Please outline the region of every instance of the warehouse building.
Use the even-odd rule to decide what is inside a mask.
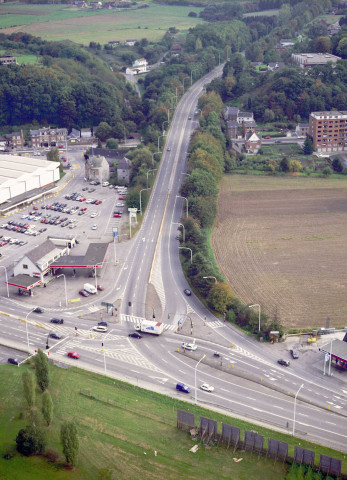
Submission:
[[[5,154],[0,156],[0,210],[4,210],[9,203],[15,203],[16,198],[29,198],[30,194],[36,194],[41,190],[59,180],[60,175],[58,162],[52,162],[36,157],[27,157]]]

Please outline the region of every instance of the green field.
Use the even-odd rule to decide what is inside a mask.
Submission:
[[[10,460],[3,459],[3,454],[14,442],[18,430],[26,425],[27,410],[23,396],[21,374],[28,366],[16,367],[5,365],[0,367],[1,390],[0,395],[0,479],[5,480],[35,480],[46,479],[48,475],[51,480],[82,480],[97,479],[101,468],[110,468],[114,473],[114,479],[156,479],[177,480],[182,478],[212,480],[217,479],[250,480],[266,479],[279,480],[284,478],[287,467],[281,463],[256,455],[238,451],[234,453],[223,446],[202,447],[195,455],[188,450],[196,443],[185,433],[176,428],[176,412],[178,407],[196,413],[196,423],[200,414],[245,429],[255,430],[266,437],[277,438],[290,443],[289,454],[293,453],[294,440],[289,436],[274,432],[198,407],[95,374],[81,371],[76,368],[66,369],[51,366],[52,382],[50,389],[54,404],[55,413],[52,426],[48,427],[48,448],[59,451],[59,459],[55,464],[40,456],[27,458],[17,454]],[[79,467],[72,471],[67,471],[64,465],[59,438],[60,425],[63,420],[74,420],[77,424],[80,441]],[[314,449],[316,453],[326,453],[343,460],[343,471],[347,470],[347,462],[340,453],[299,440],[301,445]],[[37,409],[40,410],[41,393],[37,392]],[[237,464],[232,461],[233,457],[242,457],[243,461]]]
[[[117,10],[106,10],[78,9],[74,7],[63,5],[39,5],[5,4],[0,5],[0,30],[4,33],[11,33],[15,31],[22,31],[49,40],[59,40],[68,39],[81,44],[87,45],[91,41],[98,42],[104,44],[111,40],[118,40],[123,41],[129,38],[135,38],[139,40],[144,37],[151,41],[159,41],[170,27],[175,27],[181,32],[185,32],[190,28],[204,21],[199,18],[187,17],[190,11],[200,12],[201,8],[157,5],[150,3],[149,8],[115,11]]]

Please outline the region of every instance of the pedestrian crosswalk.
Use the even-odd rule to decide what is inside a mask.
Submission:
[[[142,317],[139,317],[131,315],[121,314],[120,317],[122,322],[126,322],[135,323],[135,324],[140,323],[146,319]],[[164,331],[170,330],[171,331],[175,331],[177,330],[177,326],[176,324],[174,325],[164,324]]]
[[[226,326],[225,325],[224,323],[218,320],[216,321],[210,322],[206,322],[206,326],[207,326],[214,329],[222,327]]]

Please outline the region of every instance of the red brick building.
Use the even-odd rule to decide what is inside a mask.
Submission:
[[[347,111],[332,111],[326,112],[311,112],[309,120],[309,135],[312,136],[314,149],[318,153],[325,153],[342,152],[347,150]]]

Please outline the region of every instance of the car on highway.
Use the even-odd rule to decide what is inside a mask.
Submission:
[[[197,350],[197,345],[194,343],[189,343],[183,342],[182,344],[182,348],[188,350],[194,351]]]
[[[74,359],[78,359],[80,358],[80,354],[77,353],[73,351],[71,351],[67,353],[67,356]]]
[[[208,392],[212,392],[214,391],[214,387],[206,383],[205,383],[200,386],[201,390],[207,391]]]
[[[269,136],[265,136],[264,139],[268,139],[267,140],[272,138]]]
[[[65,321],[61,318],[55,318],[57,317],[53,318],[49,321],[52,323],[57,324],[63,324],[64,322]]]
[[[278,362],[280,365],[288,367],[290,364],[290,362],[286,360],[282,359],[279,359]]]
[[[9,358],[8,359],[8,363],[15,365],[19,365],[20,361],[19,363],[19,359],[15,358],[11,358],[13,357]]]
[[[62,339],[63,337],[63,336],[56,332],[51,332],[49,335],[50,338],[57,339]]]
[[[191,296],[192,293],[190,289],[184,289],[184,291],[185,295],[190,296]]]
[[[171,151],[171,147],[167,147],[167,151]]]
[[[38,313],[44,313],[45,311],[45,309],[41,307],[36,307],[33,311],[33,312]]]
[[[298,352],[297,354],[296,348],[295,350],[294,348],[290,350],[290,352],[292,356],[293,359],[298,359],[299,357]]]
[[[143,337],[143,335],[141,333],[137,332],[132,332],[127,336],[138,339],[142,339]]]
[[[98,325],[91,328],[93,329],[91,330],[96,331],[102,333],[104,333],[108,331],[108,328],[105,326]]]
[[[79,291],[79,294],[84,297],[88,297],[89,295],[89,293],[83,289]]]
[[[192,117],[190,116],[188,116],[188,120],[191,120]]]

